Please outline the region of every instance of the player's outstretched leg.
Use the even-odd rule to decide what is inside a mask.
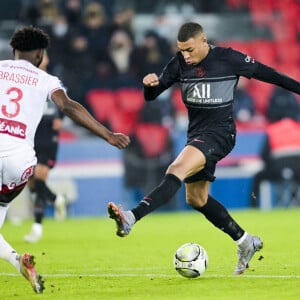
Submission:
[[[58,194],[55,199],[54,206],[55,210],[54,212],[54,216],[55,220],[60,221],[62,221],[66,219],[67,213],[67,204],[68,200],[67,199],[64,195]]]
[[[245,270],[245,269],[249,267],[249,263],[255,253],[256,252],[263,248],[263,243],[261,239],[259,237],[248,234],[248,235],[244,241],[238,246],[238,262],[234,272],[234,274],[238,275],[242,274]]]
[[[34,256],[31,255],[27,253],[25,254],[24,254],[19,257],[20,265],[20,271],[23,276],[29,281],[33,289],[36,293],[43,293],[44,288],[45,289],[44,285],[44,281],[41,275],[37,274],[37,273],[34,267],[35,265]]]
[[[121,237],[124,237],[128,235],[132,227],[135,222],[135,218],[132,212],[130,211],[124,211],[112,202],[109,202],[107,207],[108,211],[109,217],[115,220],[117,228],[116,234]]]
[[[25,236],[24,237],[24,241],[30,243],[36,243],[42,238],[43,232],[43,228],[42,224],[38,223],[34,223],[32,226],[31,231]]]

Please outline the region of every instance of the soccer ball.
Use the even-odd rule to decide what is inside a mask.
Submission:
[[[195,278],[203,275],[205,272],[208,265],[208,256],[205,249],[200,245],[196,243],[186,243],[178,248],[174,255],[173,262],[175,268],[178,273],[183,276],[189,278]]]

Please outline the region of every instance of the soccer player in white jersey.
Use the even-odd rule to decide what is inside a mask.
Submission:
[[[18,29],[13,35],[10,42],[13,50],[14,60],[8,60],[0,61],[0,228],[2,227],[10,203],[23,189],[33,172],[36,161],[34,149],[34,137],[36,129],[42,117],[45,104],[47,98],[51,99],[66,116],[117,148],[124,149],[130,142],[129,137],[121,133],[113,133],[97,121],[77,102],[69,98],[59,79],[38,68],[42,61],[45,50],[49,43],[48,35],[38,28],[28,26]],[[36,271],[34,257],[28,253],[21,255],[5,240],[2,234],[0,234],[0,258],[12,264],[30,283],[35,293],[42,293],[44,289],[44,280]]]

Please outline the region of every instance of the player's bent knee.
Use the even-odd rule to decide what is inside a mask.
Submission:
[[[186,199],[186,203],[193,208],[197,208],[201,207],[205,205],[207,201],[207,197],[206,199],[199,197],[201,198],[197,198],[187,197]]]

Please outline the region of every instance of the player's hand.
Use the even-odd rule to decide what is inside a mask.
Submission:
[[[120,149],[122,149],[128,146],[130,142],[130,138],[127,136],[121,133],[112,133],[109,137],[107,141],[112,145]]]
[[[143,85],[148,87],[152,87],[160,85],[159,84],[159,80],[158,76],[155,73],[151,73],[147,75],[143,78]]]

